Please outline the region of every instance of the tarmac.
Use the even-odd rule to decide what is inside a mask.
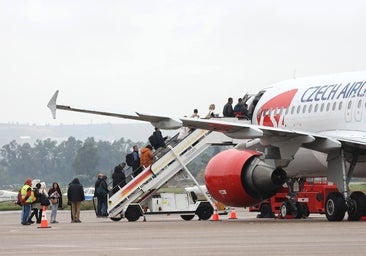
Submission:
[[[328,222],[324,215],[311,215],[306,219],[256,219],[256,213],[250,213],[243,209],[236,209],[236,219],[229,219],[230,215],[219,215],[219,220],[199,221],[197,217],[190,221],[182,220],[179,215],[146,215],[146,221],[141,217],[137,222],[129,222],[125,219],[118,221],[113,221],[107,218],[96,218],[94,211],[82,211],[80,217],[83,223],[70,223],[70,211],[58,211],[57,219],[60,223],[49,223],[50,209],[46,213],[47,219],[43,223],[48,228],[40,228],[41,224],[33,224],[29,226],[20,225],[20,211],[0,212],[0,255],[126,255],[157,255],[161,256],[196,255],[337,255],[365,255],[366,249],[366,221],[354,222]]]

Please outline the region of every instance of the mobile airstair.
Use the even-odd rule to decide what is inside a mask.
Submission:
[[[194,129],[183,140],[179,141],[173,138],[164,149],[155,153],[155,160],[152,165],[145,169],[116,192],[108,198],[108,217],[115,221],[121,220],[124,216],[129,221],[135,221],[145,214],[140,204],[145,200],[150,197],[176,175],[180,170],[185,170],[198,187],[199,185],[186,167],[187,164],[200,154],[212,144],[227,145],[233,144],[233,140],[221,133],[198,129]],[[185,213],[187,214],[196,213],[200,219],[207,219],[212,215],[213,211],[211,199],[207,196],[207,202],[197,202],[196,206]]]

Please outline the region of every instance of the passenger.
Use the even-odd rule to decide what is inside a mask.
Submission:
[[[155,127],[155,131],[153,133],[149,138],[149,141],[154,149],[156,150],[162,147],[163,148],[165,148],[166,147],[165,140],[167,137],[163,137],[161,132],[159,128]]]
[[[215,109],[215,104],[210,104],[209,109],[209,111],[205,118],[208,119],[212,117],[215,117],[214,111]]]
[[[245,102],[244,104],[243,113],[243,118],[249,120],[250,120],[249,111],[248,110],[248,106]]]
[[[192,130],[188,127],[182,126],[179,131],[179,133],[177,137],[177,141],[184,139],[190,132]]]
[[[24,184],[21,189],[21,202],[22,206],[21,219],[21,224],[24,225],[29,225],[32,224],[28,222],[29,214],[30,216],[31,205],[36,199],[34,196],[34,194],[31,187],[32,183],[32,181],[29,177],[28,179],[26,179]]]
[[[230,97],[229,97],[227,102],[224,106],[223,111],[223,116],[226,117],[233,117],[235,116],[234,113],[232,105],[233,103],[233,99]]]
[[[85,200],[85,196],[83,187],[80,183],[79,179],[78,178],[74,178],[72,182],[70,183],[67,194],[68,199],[71,205],[72,221],[70,222],[76,223],[81,223],[80,216],[81,202]]]
[[[198,115],[198,110],[196,109],[194,109],[193,114],[192,113],[191,118],[200,118],[199,113]]]
[[[38,200],[40,203],[40,207],[38,213],[39,214],[38,218],[40,221],[36,223],[41,223],[43,208],[43,206],[47,206],[46,207],[50,205],[49,196],[46,187],[46,183],[44,182],[40,182],[41,186],[39,190]]]
[[[142,168],[146,168],[152,164],[153,163],[154,155],[152,150],[153,150],[152,146],[151,145],[147,145],[147,146],[141,149],[140,163]]]
[[[238,98],[238,102],[235,106],[233,112],[234,110],[234,113],[235,117],[242,118],[244,117],[244,110],[245,112],[244,107],[245,109],[244,104],[242,98]]]
[[[140,161],[139,150],[137,145],[134,145],[133,148],[132,160],[132,165],[133,175],[136,176],[142,171],[141,167],[140,166]]]
[[[34,215],[36,219],[36,223],[41,223],[41,214],[39,214],[41,211],[42,207],[40,201],[40,192],[41,184],[39,183],[37,183],[33,189],[32,188],[34,196],[36,199],[31,205],[31,213],[28,219],[28,222],[32,224],[35,223],[32,219],[33,219]]]
[[[100,173],[99,175],[98,173],[98,178],[95,184],[94,196],[97,197],[97,217],[106,217],[108,216],[107,209],[107,202],[108,186],[106,181],[107,177],[104,174]]]
[[[58,223],[57,219],[56,221],[57,211],[59,207],[59,203],[60,199],[62,196],[61,190],[58,183],[57,182],[53,182],[51,187],[48,192],[49,197],[51,201],[51,217],[50,222],[53,223]]]
[[[126,177],[124,173],[124,168],[126,167],[126,163],[124,162],[122,162],[114,168],[114,172],[112,175],[112,182],[113,187],[112,191],[113,195],[115,193],[121,188],[126,185]]]

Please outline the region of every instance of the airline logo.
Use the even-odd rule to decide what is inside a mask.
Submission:
[[[274,97],[261,106],[257,114],[257,123],[264,126],[277,127],[281,124],[284,125],[284,115],[280,115],[279,111],[278,111],[273,115],[267,114],[271,111],[288,108],[290,105],[292,101],[298,90],[299,89],[293,89],[288,91],[287,91],[280,94]]]
[[[301,102],[305,103],[308,102],[313,102],[329,100],[333,100],[346,99],[352,97],[364,97],[366,92],[366,81],[361,81],[357,82],[343,84],[335,84],[331,85],[317,86],[309,87],[304,93],[301,98]]]

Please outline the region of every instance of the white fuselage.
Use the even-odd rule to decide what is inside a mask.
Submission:
[[[289,80],[278,83],[266,89],[264,93],[256,105],[253,114],[252,123],[265,126],[277,127],[290,130],[320,134],[336,139],[341,138],[366,144],[366,72],[352,72],[333,75]],[[295,156],[295,158],[286,169],[290,176],[295,176],[301,172],[301,177],[306,172],[306,176],[325,175],[327,165],[326,160],[326,154],[304,149],[300,149]],[[357,163],[355,171],[355,176],[366,176],[359,171],[364,168],[363,164]]]

